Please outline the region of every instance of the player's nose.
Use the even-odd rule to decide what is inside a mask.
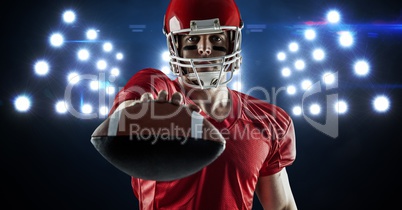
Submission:
[[[197,47],[198,51],[199,54],[205,56],[207,56],[211,54],[212,43],[209,41],[207,37],[201,37],[200,41],[199,42]]]

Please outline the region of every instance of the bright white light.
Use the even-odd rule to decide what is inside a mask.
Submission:
[[[312,54],[313,55],[313,59],[319,61],[323,60],[325,58],[325,54],[323,50],[321,49],[315,49]]]
[[[299,45],[295,42],[291,42],[293,43],[290,43],[288,47],[290,48],[288,49],[292,52],[294,52],[298,51],[299,47]]]
[[[57,113],[62,114],[63,114],[67,113],[68,109],[67,103],[64,101],[58,101],[55,105],[55,109]]]
[[[96,64],[98,70],[105,70],[107,67],[107,62],[104,60],[99,60]]]
[[[49,39],[51,46],[55,47],[59,47],[63,45],[64,41],[64,40],[63,36],[59,33],[53,33],[50,37]]]
[[[89,29],[86,33],[86,35],[87,39],[91,40],[95,40],[96,39],[98,35],[96,30],[92,29]]]
[[[340,16],[339,12],[335,10],[332,10],[327,13],[327,18],[328,22],[333,23],[338,23],[340,20]]]
[[[111,86],[109,86],[105,88],[107,94],[110,95],[115,94],[115,87]]]
[[[348,106],[346,102],[344,101],[339,101],[335,103],[334,108],[337,113],[341,114],[345,114],[347,112],[348,108]]]
[[[103,49],[105,52],[109,52],[112,51],[113,47],[113,45],[109,42],[107,42],[103,44]]]
[[[311,114],[313,115],[317,115],[321,112],[321,108],[320,105],[316,104],[312,104],[309,108]]]
[[[103,106],[99,108],[99,113],[101,116],[105,116],[108,115],[109,109],[107,106]]]
[[[44,75],[48,74],[49,70],[49,66],[47,62],[43,61],[40,61],[36,62],[36,63],[34,67],[35,73],[40,76],[44,76]]]
[[[305,39],[310,40],[314,40],[316,37],[316,32],[312,29],[306,29],[304,33]]]
[[[115,67],[116,68],[112,68],[111,71],[111,75],[114,76],[118,76],[120,74],[120,70],[119,69]]]
[[[281,72],[283,77],[289,77],[291,74],[291,70],[288,68],[286,67],[282,69]]]
[[[298,61],[297,59],[294,65],[295,69],[298,70],[303,70],[305,67],[305,62],[303,60],[299,59]]]
[[[289,95],[294,95],[296,92],[296,87],[292,85],[289,85],[286,90]]]
[[[71,10],[68,10],[64,12],[63,15],[63,21],[66,23],[73,23],[75,21],[76,17],[75,13]]]
[[[161,69],[161,70],[165,75],[166,73],[166,75],[171,73],[171,71],[170,67],[166,66],[163,66]]]
[[[239,75],[240,75],[240,71],[241,73],[240,69],[238,69],[234,71],[233,74],[234,76]],[[172,72],[171,71],[171,73],[172,73]]]
[[[358,61],[357,61],[354,66],[354,70],[356,75],[361,76],[366,76],[368,73],[370,68],[368,63],[366,61],[362,60]]]
[[[373,101],[373,106],[375,110],[375,111],[380,112],[385,112],[389,110],[390,106],[390,99],[389,101],[388,97],[382,95],[380,96],[376,96]]]
[[[89,104],[83,104],[81,107],[81,109],[82,113],[87,114],[88,114],[92,113],[93,109],[91,105]]]
[[[300,106],[297,106],[293,107],[292,111],[295,116],[300,116],[302,113],[302,108]]]
[[[346,31],[344,31],[339,33],[339,42],[341,46],[345,47],[349,47],[353,45],[354,41],[354,39],[351,33]]]
[[[89,85],[91,90],[98,90],[100,85],[99,81],[95,80],[93,81],[91,81]]]
[[[307,80],[303,80],[301,84],[301,86],[303,90],[307,90],[312,86],[312,82],[311,81],[306,79]]]
[[[242,87],[242,83],[238,81],[234,82],[233,83],[233,89],[239,91],[241,91]]]
[[[325,84],[332,84],[334,83],[336,79],[334,73],[330,72],[327,72],[323,74],[322,79],[323,80]]]
[[[170,59],[170,55],[169,51],[166,51],[162,53],[162,59],[165,61],[169,61]]]
[[[88,60],[90,55],[88,50],[86,49],[80,49],[77,54],[78,59],[83,61]]]
[[[77,84],[80,80],[80,76],[79,74],[75,72],[72,72],[68,74],[67,79],[69,83],[73,84]]]
[[[277,55],[277,59],[280,61],[282,61],[286,60],[286,54],[283,52],[279,52]]]
[[[17,111],[22,112],[27,112],[31,107],[31,100],[26,96],[18,96],[14,101],[14,106]]]
[[[116,56],[117,61],[118,60],[122,60],[123,58],[123,54],[121,53],[117,53]]]

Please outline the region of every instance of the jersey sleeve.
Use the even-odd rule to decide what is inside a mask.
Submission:
[[[134,74],[126,84],[117,94],[114,99],[113,105],[109,113],[109,115],[113,113],[116,108],[123,102],[129,100],[139,100],[142,94],[148,92],[153,94],[154,98],[156,98],[160,90],[168,90],[168,84],[170,80],[167,76],[160,71],[156,69],[147,68],[149,69],[143,69]]]
[[[260,176],[266,176],[274,174],[280,171],[285,167],[291,165],[294,161],[296,157],[295,132],[293,122],[290,118],[287,128],[284,133],[280,138],[276,140],[272,140],[272,152],[270,152],[262,167],[260,171]]]

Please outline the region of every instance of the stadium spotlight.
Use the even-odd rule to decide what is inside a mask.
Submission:
[[[14,106],[17,111],[22,112],[26,112],[30,110],[31,106],[31,101],[29,97],[24,95],[23,95],[16,97],[16,99],[14,101]]]

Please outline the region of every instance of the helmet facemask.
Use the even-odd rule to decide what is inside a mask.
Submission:
[[[241,28],[234,26],[220,26],[218,17],[214,19],[204,20],[194,20],[190,22],[190,28],[169,32],[171,33],[166,34],[167,38],[168,47],[170,51],[170,65],[174,74],[180,76],[184,84],[193,88],[203,89],[216,88],[220,86],[226,86],[233,78],[234,72],[239,69],[241,61],[240,49],[241,43]],[[227,55],[222,56],[203,58],[184,58],[180,55],[179,44],[179,35],[199,35],[220,33],[228,31],[229,49]],[[202,71],[201,68],[213,68],[215,71]]]

